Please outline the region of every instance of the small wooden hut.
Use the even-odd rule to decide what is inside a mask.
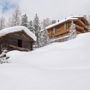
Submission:
[[[30,30],[23,26],[14,26],[16,27],[12,27],[4,29],[0,31],[0,52],[2,49],[13,50],[19,50],[23,51],[26,50],[24,51],[29,50],[33,50],[33,44],[36,40],[36,37]]]

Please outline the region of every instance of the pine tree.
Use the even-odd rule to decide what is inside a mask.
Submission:
[[[21,20],[20,19],[21,16],[19,8],[17,7],[12,15],[9,19],[8,21],[10,22],[8,22],[9,24],[7,25],[11,26],[15,26],[20,25],[21,21],[20,23]]]
[[[28,18],[26,14],[25,13],[22,17],[22,21],[21,25],[27,27],[28,27]]]
[[[89,14],[88,18],[89,26],[90,24],[90,16]]]
[[[41,37],[40,42],[40,46],[44,46],[48,44],[49,39],[47,30],[43,30],[42,32],[41,30]]]
[[[6,18],[2,17],[0,19],[0,30],[5,28],[5,19]]]
[[[37,34],[38,32],[39,30],[40,32],[40,27],[39,18],[36,13],[34,20],[33,19],[33,23],[34,29]]]
[[[90,14],[88,17],[88,24],[89,22],[88,28],[89,33],[90,31]]]
[[[31,20],[28,24],[28,30],[29,28],[31,32],[36,33],[34,31],[33,22]]]
[[[39,18],[36,13],[34,20],[33,19],[33,23],[35,34],[37,38],[36,44],[35,42],[36,47],[40,47],[40,37],[41,39],[40,35],[41,37],[40,32],[40,27]]]
[[[70,35],[70,39],[72,39],[76,37],[76,30],[74,22],[72,20],[72,22],[69,33]]]
[[[45,29],[45,27],[46,27],[51,24],[51,20],[48,18],[47,18],[43,20],[42,23],[42,28]]]

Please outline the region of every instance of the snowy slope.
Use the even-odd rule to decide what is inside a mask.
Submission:
[[[31,52],[24,52],[16,51],[12,51],[7,54],[7,56],[10,56],[9,63],[0,65],[0,86],[1,90],[90,90],[90,51],[90,33],[85,33],[87,34],[82,34],[77,36],[77,38],[63,43],[54,43],[36,50]]]

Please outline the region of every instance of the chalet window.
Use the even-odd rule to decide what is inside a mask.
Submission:
[[[22,40],[19,39],[18,42],[18,47],[22,47]]]
[[[57,33],[56,32],[56,28],[53,28],[53,34]]]
[[[64,25],[64,30],[66,30],[66,22]]]

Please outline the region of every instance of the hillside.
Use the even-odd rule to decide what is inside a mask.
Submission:
[[[0,89],[3,90],[90,90],[90,84],[89,86],[90,80],[90,33],[87,33],[79,35],[75,39],[62,43],[54,43],[41,48],[33,51],[32,52],[28,52],[12,51],[6,54],[11,58],[8,59],[9,63],[0,65]]]

